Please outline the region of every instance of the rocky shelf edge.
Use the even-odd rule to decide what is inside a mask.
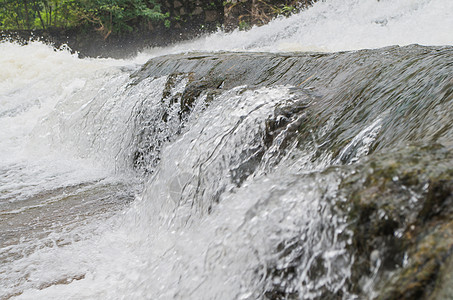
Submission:
[[[424,135],[414,137],[402,143],[396,140],[387,141],[387,151],[377,151],[379,142],[371,146],[369,156],[351,164],[343,150],[352,140],[343,138],[343,134],[349,127],[345,120],[354,108],[347,105],[353,99],[363,98],[363,92],[360,88],[360,77],[372,86],[375,76],[369,73],[369,65],[361,65],[358,58],[366,56],[369,61],[385,65],[385,58],[394,61],[399,57],[408,60],[407,51],[417,56],[432,50],[433,56],[425,58],[434,65],[438,55],[447,55],[451,48],[430,48],[417,46],[387,48],[385,53],[379,50],[368,50],[330,54],[312,53],[294,54],[233,53],[173,55],[151,59],[142,69],[132,76],[137,82],[148,77],[168,76],[170,87],[174,76],[187,76],[189,84],[174,102],[180,105],[181,113],[190,113],[191,105],[195,98],[205,94],[208,106],[214,94],[243,84],[252,89],[274,85],[291,85],[296,92],[300,90],[302,103],[296,102],[289,106],[278,107],[275,115],[284,115],[288,123],[280,123],[271,118],[267,120],[261,153],[266,151],[274,136],[283,132],[280,127],[285,127],[285,140],[298,141],[298,147],[302,149],[307,146],[313,135],[330,113],[325,107],[338,107],[335,129],[327,137],[328,144],[319,139],[319,152],[327,151],[332,153],[332,159],[343,162],[328,168],[322,172],[338,178],[339,188],[335,196],[324,196],[333,215],[345,219],[348,225],[338,238],[346,244],[349,255],[354,258],[351,267],[351,276],[345,284],[346,290],[363,298],[384,300],[399,299],[452,299],[453,272],[453,155],[445,138],[451,135],[451,129],[439,128],[423,133],[431,137],[428,143]],[[300,256],[297,243],[304,243],[295,237],[292,247],[279,252],[288,255],[287,268],[269,265],[267,275],[271,282],[278,282],[264,293],[268,299],[299,299],[297,291],[288,290],[288,282],[298,277],[294,274]],[[342,98],[345,74],[355,74],[356,90],[346,92],[349,97]],[[341,299],[345,290],[334,291],[324,290],[317,299]],[[395,120],[386,128],[395,136],[400,127]],[[366,105],[376,100],[371,97],[364,100],[360,109],[375,109]],[[447,95],[453,90],[450,82],[442,90]],[[311,270],[313,275],[322,272],[322,267]],[[362,75],[366,68],[368,80]],[[422,99],[412,99],[411,103],[416,103]],[[358,63],[345,64],[345,60]],[[424,75],[418,75],[421,83]],[[282,143],[282,154],[286,151]],[[380,98],[381,103],[388,102]]]

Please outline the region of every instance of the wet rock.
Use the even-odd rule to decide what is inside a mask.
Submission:
[[[433,300],[453,300],[453,256],[450,256],[444,263],[440,268],[439,272],[441,274],[435,285],[435,289],[430,298]]]
[[[310,101],[309,97],[305,95],[293,101],[284,102],[275,108],[273,116],[266,120],[266,144],[270,145],[277,137],[283,133],[286,135],[279,144],[279,150],[284,150],[287,146],[290,140],[295,137],[303,122],[308,120],[304,110],[307,108]]]
[[[241,157],[245,158],[241,162],[237,167],[231,170],[231,176],[234,183],[238,186],[249,176],[255,172],[262,162],[264,156],[266,156],[266,163],[270,166],[276,164],[286,153],[289,145],[297,139],[300,134],[299,131],[302,125],[308,118],[309,112],[307,109],[311,98],[300,89],[293,99],[285,101],[275,107],[273,112],[265,121],[264,131],[261,134],[256,136],[252,146],[242,152]],[[272,158],[272,164],[269,162]]]
[[[203,13],[203,9],[201,7],[197,7],[192,11],[192,15],[197,16],[197,15],[201,15]]]
[[[197,79],[195,75],[190,73],[175,73],[168,75],[162,94],[161,100],[158,106],[143,103],[142,107],[137,111],[136,122],[139,126],[140,130],[137,134],[135,139],[136,149],[133,153],[132,158],[132,162],[135,169],[150,173],[160,160],[160,151],[164,143],[180,134],[185,125],[186,120],[191,113],[194,105],[197,100],[203,100],[207,106],[219,92],[218,88],[222,85],[223,79],[219,77],[214,77]]]
[[[219,21],[220,19],[219,13],[217,11],[213,10],[208,10],[206,11],[205,12],[205,22],[212,22]]]
[[[169,94],[173,104],[190,113],[194,100],[206,95],[206,101],[213,99],[216,91],[244,85],[249,89],[288,84],[296,92],[291,101],[280,103],[266,120],[249,149],[240,153],[242,162],[233,164],[238,167],[231,170],[231,177],[238,186],[264,161],[272,168],[272,157],[276,161],[294,145],[297,151],[316,152],[310,159],[322,158],[319,153],[330,154],[326,157],[333,166],[325,171],[341,175],[338,194],[325,200],[332,204],[332,214],[347,220],[348,229],[337,238],[348,242],[344,256],[353,257],[350,267],[351,275],[344,284],[344,289],[322,288],[314,299],[341,299],[354,294],[360,299],[442,299],[447,293],[444,288],[451,282],[451,271],[444,265],[451,265],[453,205],[452,200],[453,161],[450,124],[439,122],[438,114],[445,109],[445,120],[452,103],[448,102],[437,111],[429,109],[440,101],[435,97],[413,99],[420,86],[433,87],[433,80],[441,86],[448,73],[412,74],[408,79],[417,83],[416,89],[405,95],[409,81],[387,95],[364,90],[369,87],[390,84],[391,76],[369,75],[370,67],[345,62],[355,61],[363,55],[374,61],[373,69],[384,70],[389,56],[400,57],[403,50],[415,53],[427,51],[424,47],[412,46],[407,48],[389,48],[385,55],[369,50],[331,54],[285,54],[273,55],[254,53],[223,53],[215,54],[197,53],[155,58],[135,75],[138,80],[147,76],[161,76],[179,72],[192,75],[187,87],[179,94]],[[302,263],[304,239],[299,235],[276,244],[271,261],[266,261],[266,286],[262,292],[268,299],[283,299],[300,298],[299,287],[307,282],[301,282],[297,267]],[[375,122],[379,123],[378,129],[368,145],[354,143],[354,138]],[[325,271],[321,257],[313,257],[313,264],[308,273],[311,282],[316,282]],[[344,87],[345,77],[359,83],[360,88],[348,90]],[[222,86],[205,82],[206,78],[222,78]],[[435,60],[428,59],[425,65],[443,66]],[[437,49],[436,55],[451,55],[441,49]],[[411,113],[422,109],[427,112],[422,116]],[[405,72],[406,66],[402,64],[396,73]],[[362,146],[368,147],[361,155],[357,155]],[[372,81],[362,82],[365,73]],[[400,118],[404,113],[411,122]],[[382,111],[391,111],[383,117]],[[345,148],[353,150],[345,154]]]
[[[199,80],[190,82],[186,87],[184,91],[181,96],[180,104],[180,108],[181,114],[187,113],[192,107],[195,100],[204,92],[209,93],[212,100],[212,95],[215,91],[215,90],[219,88],[223,82],[223,79],[219,77],[211,77],[213,78],[203,79]]]
[[[340,204],[350,220],[350,228],[353,232],[353,242],[350,248],[357,258],[353,266],[351,281],[359,283],[362,276],[376,277],[373,288],[377,291],[376,299],[384,300],[397,299],[427,299],[434,294],[435,285],[439,286],[448,281],[451,275],[446,271],[441,271],[442,265],[451,260],[453,245],[453,226],[452,193],[453,189],[451,171],[453,167],[453,157],[441,147],[429,147],[406,149],[400,152],[373,158],[364,163],[355,173],[344,180],[341,188],[345,202]],[[367,295],[362,284],[351,287],[357,293]]]
[[[173,2],[173,7],[176,8],[182,7],[183,5],[180,1],[176,0],[174,1]]]
[[[398,271],[391,278],[382,292],[376,299],[424,299],[429,297],[432,293],[437,280],[442,280],[443,274],[440,273],[440,269],[447,259],[451,258],[451,252],[453,244],[453,222],[436,226],[432,229],[429,225],[416,237],[406,237],[409,243],[413,238],[417,239],[412,247],[409,247],[407,255],[409,260],[408,264]]]
[[[419,214],[419,216],[422,220],[426,221],[434,217],[439,218],[450,218],[453,214],[453,180],[447,179],[439,179],[438,178],[430,180],[429,185],[428,192],[426,196],[426,200]]]
[[[347,228],[336,239],[346,241],[348,254],[352,257],[350,268],[351,274],[342,289],[334,290],[322,285],[310,299],[344,299],[345,295],[354,295],[360,299],[377,299],[381,300],[400,299],[451,299],[449,292],[453,276],[450,267],[453,260],[453,235],[452,186],[453,155],[445,148],[439,145],[407,147],[394,152],[372,155],[353,165],[340,167],[343,173],[337,196],[325,198],[332,203],[331,212],[338,217],[345,217]],[[269,299],[299,299],[300,285],[306,282],[316,282],[326,273],[325,264],[321,255],[312,257],[310,268],[305,277],[300,278],[300,269],[304,256],[311,255],[304,252],[306,241],[298,236],[293,239],[281,242],[275,248],[276,259],[268,262],[267,273],[268,286],[264,294]],[[338,172],[337,167],[324,172]]]

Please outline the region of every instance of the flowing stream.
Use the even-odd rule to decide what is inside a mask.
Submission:
[[[406,264],[403,256],[386,265],[385,249],[373,249],[367,270],[357,271],[362,252],[354,250],[356,235],[347,209],[343,209],[355,190],[368,190],[366,177],[381,165],[401,163],[401,168],[416,168],[420,162],[432,175],[453,170],[453,73],[453,2],[449,0],[326,0],[288,19],[276,19],[267,25],[245,32],[219,33],[164,49],[150,49],[129,60],[79,59],[68,52],[35,42],[22,46],[8,42],[0,43],[0,299],[363,299],[375,297],[384,279]],[[417,206],[427,187],[407,188],[399,171],[390,179],[401,188],[398,195],[408,219],[416,218]],[[394,226],[394,237],[403,229]]]

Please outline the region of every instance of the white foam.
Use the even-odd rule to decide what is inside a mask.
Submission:
[[[85,136],[91,124],[84,123],[76,113],[82,105],[90,101],[104,85],[112,83],[120,86],[129,76],[117,67],[131,62],[108,59],[79,59],[68,51],[55,50],[50,46],[37,42],[32,42],[25,46],[6,42],[0,44],[0,184],[0,203],[5,199],[13,201],[27,197],[44,189],[73,184],[105,176],[109,168],[100,168],[97,158],[82,155],[71,145],[81,136]],[[79,128],[73,125],[79,123]]]
[[[453,2],[449,0],[328,0],[315,3],[313,7],[287,18],[279,18],[262,27],[256,27],[246,32],[237,30],[231,33],[225,33],[221,31],[194,41],[187,42],[168,48],[156,48],[147,50],[139,57],[154,56],[171,53],[176,53],[192,51],[259,51],[270,52],[293,51],[324,51],[329,52],[375,48],[396,45],[402,46],[411,44],[432,45],[453,45]]]

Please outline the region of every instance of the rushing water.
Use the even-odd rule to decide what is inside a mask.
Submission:
[[[453,2],[446,0],[335,0],[318,2],[313,8],[287,19],[279,19],[248,32],[221,33],[165,49],[149,49],[133,60],[81,59],[37,42],[22,46],[11,43],[0,43],[0,299],[319,299],[372,297],[380,275],[377,263],[357,283],[353,268],[358,256],[351,250],[352,236],[347,217],[334,208],[349,194],[344,182],[362,172],[370,161],[388,161],[387,155],[413,149],[419,154],[434,143],[448,153],[453,146]],[[419,194],[407,190],[410,200],[415,203]],[[452,168],[452,160],[442,160],[442,168]],[[337,52],[369,48],[374,50]],[[428,168],[437,168],[436,161]]]

